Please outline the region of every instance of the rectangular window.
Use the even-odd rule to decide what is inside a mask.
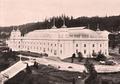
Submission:
[[[44,47],[43,53],[44,52],[46,52]]]
[[[86,44],[84,44],[84,47],[86,47]]]
[[[94,53],[95,53],[95,50],[91,51]]]
[[[54,55],[57,55],[57,52],[58,51],[54,50]]]
[[[62,44],[60,44],[60,47],[62,47]]]
[[[78,47],[78,44],[76,44],[76,47]]]
[[[86,54],[86,50],[84,50],[84,54]]]
[[[60,50],[61,55],[62,54],[62,50]]]

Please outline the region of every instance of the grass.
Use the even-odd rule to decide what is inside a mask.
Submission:
[[[78,78],[77,78],[80,74],[81,76],[81,74],[77,72],[73,72],[61,71],[55,69],[48,66],[43,65],[39,65],[39,69],[36,68],[32,66],[33,67],[30,67],[32,71],[32,73],[27,73],[26,71],[22,71],[14,77],[6,82],[5,84],[72,84],[73,77],[74,79],[75,77],[77,82]]]
[[[19,59],[16,55],[12,56],[8,53],[7,55],[6,52],[0,52],[0,71],[2,71],[16,63]]]
[[[78,58],[74,58],[74,62],[72,63],[78,64],[85,64],[85,62],[86,58],[83,58],[79,63]],[[99,61],[97,61],[93,58],[87,58],[90,62],[91,63],[95,64],[95,65],[99,64]],[[62,61],[71,63],[71,57],[69,58],[67,58],[63,60]]]

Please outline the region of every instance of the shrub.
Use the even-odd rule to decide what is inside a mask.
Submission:
[[[97,61],[105,61],[107,59],[105,55],[100,53],[99,53],[96,58]]]

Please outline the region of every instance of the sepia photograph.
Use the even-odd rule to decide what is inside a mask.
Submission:
[[[120,84],[120,0],[0,0],[0,84]]]

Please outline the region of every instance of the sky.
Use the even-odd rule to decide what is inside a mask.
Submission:
[[[58,16],[64,14],[68,16],[78,17],[82,16],[86,16],[90,17],[95,16],[105,16],[120,15],[120,0],[0,0],[0,26],[4,26],[19,25],[34,22],[42,21],[46,18],[49,18],[53,16]]]

